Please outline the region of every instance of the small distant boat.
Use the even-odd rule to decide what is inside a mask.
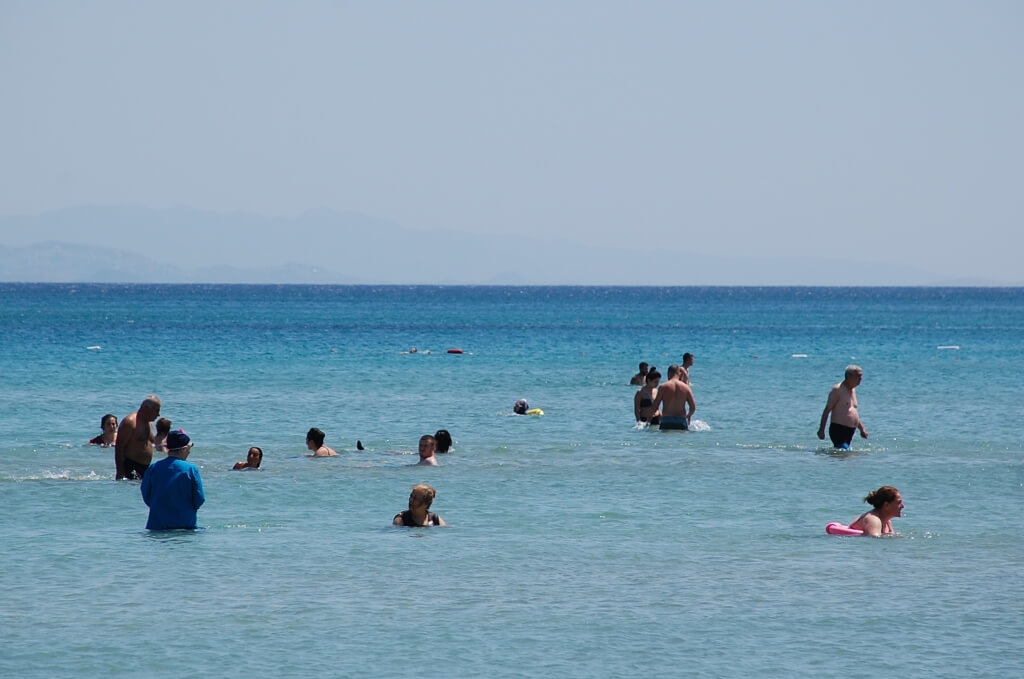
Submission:
[[[462,354],[464,353],[462,349],[460,348],[451,348],[447,350],[448,355],[449,354]]]
[[[801,354],[792,354],[791,357],[794,358],[806,358],[809,356],[806,354]]]
[[[937,346],[937,350],[959,350],[961,346],[957,345],[939,345],[941,346]]]

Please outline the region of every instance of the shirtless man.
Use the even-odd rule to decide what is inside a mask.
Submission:
[[[683,356],[683,362],[679,372],[679,379],[686,384],[690,385],[690,380],[688,371],[694,362],[692,353],[686,352]]]
[[[695,400],[691,388],[679,378],[679,366],[674,364],[669,366],[666,380],[659,388],[651,407],[656,411],[660,405],[662,413],[659,426],[661,430],[688,430],[689,421],[696,409]]]
[[[337,452],[323,443],[325,438],[324,432],[317,428],[311,428],[307,434],[306,441],[307,449],[313,451],[308,457],[314,457],[337,456]]]
[[[819,439],[824,440],[826,423],[831,413],[831,423],[829,427],[829,436],[835,448],[842,449],[849,449],[855,430],[859,430],[862,438],[868,438],[868,433],[864,427],[859,416],[855,389],[862,381],[863,371],[858,365],[849,365],[845,371],[845,380],[833,386],[828,396],[826,405],[821,416],[820,425],[817,434]]]
[[[151,424],[159,417],[161,406],[160,398],[154,395],[149,395],[143,400],[138,411],[125,416],[118,427],[115,445],[115,479],[142,479],[152,460],[154,447],[154,437]]]
[[[423,435],[419,441],[418,450],[420,459],[417,463],[418,465],[439,466],[435,453],[436,449],[436,440],[434,436],[428,435]]]

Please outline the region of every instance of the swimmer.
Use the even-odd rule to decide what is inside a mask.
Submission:
[[[640,362],[638,366],[638,373],[633,376],[630,381],[630,385],[644,386],[646,380],[646,376],[649,371],[648,363],[644,362]]]
[[[156,421],[155,426],[156,435],[154,439],[154,450],[162,452],[166,450],[165,443],[166,438],[171,429],[172,421],[166,418],[162,417]]]
[[[524,399],[519,399],[514,403],[513,412],[518,415],[525,415],[530,408],[528,402]]]
[[[409,509],[394,516],[393,526],[417,527],[446,526],[446,522],[437,514],[428,511],[436,495],[436,491],[430,486],[426,484],[418,484],[413,486],[408,503]]]
[[[424,435],[420,438],[418,446],[419,458],[418,465],[435,466],[439,466],[435,453],[436,449],[436,440],[434,436],[428,435]]]
[[[98,445],[102,447],[108,447],[115,444],[118,426],[117,416],[107,413],[101,419],[101,434],[89,440],[89,445]]]
[[[263,456],[262,448],[254,446],[249,449],[247,453],[247,460],[236,462],[232,470],[259,469]]]
[[[434,437],[436,441],[436,453],[443,454],[451,453],[451,447],[453,443],[450,433],[444,429],[440,429],[435,433]]]
[[[858,365],[849,365],[846,369],[843,381],[833,386],[828,396],[826,404],[821,416],[819,429],[816,436],[823,441],[825,437],[825,425],[831,414],[831,423],[829,427],[829,436],[835,448],[849,449],[855,431],[859,429],[861,438],[868,439],[868,434],[859,416],[858,405],[855,389],[862,382],[863,370]]]
[[[634,397],[634,412],[636,421],[652,424],[659,424],[661,417],[661,412],[652,406],[657,395],[661,375],[656,369],[647,371],[645,386],[637,390]]]
[[[308,450],[313,451],[308,457],[317,457],[338,456],[337,452],[331,448],[324,445],[325,433],[319,429],[314,427],[308,431],[306,439],[306,445]]]
[[[860,530],[867,536],[876,536],[893,534],[891,519],[900,517],[904,504],[899,490],[891,486],[883,486],[865,496],[864,501],[872,505],[874,509],[863,514],[850,524],[850,528]]]

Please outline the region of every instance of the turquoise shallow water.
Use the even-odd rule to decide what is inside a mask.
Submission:
[[[1,513],[0,676],[404,676],[421,671],[444,676],[875,676],[880,670],[908,677],[1022,675],[1024,588],[1020,576],[1024,471],[1019,425],[1024,415],[1018,374],[1024,353],[1024,289],[480,288],[29,285],[0,284],[0,479],[6,511]],[[164,398],[164,414],[192,434],[208,497],[197,532],[147,533],[138,483],[113,481],[112,451],[83,445],[108,410],[123,417],[150,391]],[[636,430],[628,379],[641,359],[665,368],[685,351],[697,355],[692,373],[702,430],[683,434]],[[851,361],[864,366],[860,411],[872,436],[848,454],[831,453],[814,435],[828,389]],[[907,506],[892,540],[839,539],[824,535],[825,523],[857,517],[867,491],[886,483],[900,487]],[[408,531],[387,525],[418,481],[433,484],[447,529]],[[457,443],[439,468],[410,467],[419,434],[449,428]],[[303,437],[310,426],[322,427],[341,458],[305,459]],[[264,470],[228,471],[253,443],[266,449]],[[546,411],[543,418],[511,416],[511,403],[522,396]]]

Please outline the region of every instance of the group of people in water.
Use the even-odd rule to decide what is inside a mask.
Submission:
[[[630,385],[640,385],[634,396],[634,415],[639,427],[658,425],[661,430],[687,430],[696,407],[689,371],[694,362],[693,353],[686,352],[680,365],[668,366],[665,383],[656,367],[644,362],[639,362],[638,371],[630,380]],[[824,440],[828,423],[828,436],[837,450],[849,450],[855,433],[859,432],[862,438],[868,438],[868,433],[859,415],[856,390],[863,378],[863,371],[858,365],[848,365],[843,380],[832,387],[823,410],[817,435],[819,439]],[[891,519],[900,516],[904,506],[900,492],[891,486],[883,486],[868,495],[864,500],[874,507],[846,527],[852,530],[874,536],[893,533]]]
[[[639,371],[630,380],[630,385],[640,385],[634,396],[634,414],[638,425],[645,426],[657,425],[662,430],[689,430],[690,421],[696,409],[696,404],[690,380],[689,371],[694,362],[693,354],[688,352],[683,355],[682,365],[673,364],[668,367],[664,383],[661,382],[662,376],[655,366],[651,366],[646,362],[639,362]]]
[[[89,444],[114,448],[116,480],[140,480],[143,500],[150,510],[146,528],[151,530],[192,529],[197,528],[197,511],[206,500],[199,468],[187,460],[193,445],[190,436],[182,429],[171,430],[172,420],[159,417],[162,404],[158,396],[150,395],[145,398],[137,411],[128,415],[118,424],[116,416],[108,413],[101,418],[101,434],[89,440]],[[428,511],[437,492],[428,484],[416,484],[409,498],[409,509],[396,515],[392,525],[415,527],[446,525],[441,517]],[[436,453],[450,453],[453,443],[449,431],[441,429],[434,435],[423,435],[419,441],[419,465],[438,466]],[[323,457],[338,456],[337,452],[324,444],[324,431],[314,427],[306,433],[306,447],[310,452],[307,457]],[[235,463],[232,470],[258,470],[263,460],[263,450],[257,446],[249,447],[246,460]],[[166,451],[167,457],[154,463],[153,458],[154,451]],[[357,440],[357,450],[365,449]]]
[[[147,529],[196,529],[197,511],[205,499],[199,468],[186,460],[192,449],[191,439],[183,429],[171,430],[172,421],[159,417],[162,403],[156,395],[145,397],[137,411],[128,415],[119,423],[115,415],[108,413],[101,418],[101,433],[88,443],[114,447],[115,479],[140,479],[143,499],[150,509]],[[634,397],[634,411],[638,425],[657,425],[663,430],[687,430],[696,408],[689,372],[694,362],[693,354],[685,353],[681,365],[669,366],[664,384],[656,367],[641,362],[630,384],[641,385]],[[867,439],[868,433],[859,416],[856,389],[864,378],[860,366],[849,365],[843,379],[830,390],[816,436],[823,440],[830,419],[828,434],[835,448],[848,451],[855,432]],[[899,489],[883,485],[863,499],[874,507],[843,528],[866,535],[877,536],[893,533],[891,520],[900,516],[904,505]],[[444,526],[443,519],[429,510],[437,492],[428,484],[416,484],[409,497],[409,509],[394,516],[393,526]],[[435,466],[439,464],[436,455],[451,452],[452,439],[448,430],[440,429],[433,435],[423,435],[418,442],[419,465]],[[338,452],[324,444],[326,434],[314,426],[306,434],[308,457],[336,457]],[[263,449],[254,445],[248,449],[246,460],[235,463],[232,470],[258,470],[263,460]],[[527,414],[531,409],[521,398],[512,409],[517,414]],[[166,458],[153,464],[153,451],[166,451]],[[357,450],[364,450],[361,441],[357,441]]]

